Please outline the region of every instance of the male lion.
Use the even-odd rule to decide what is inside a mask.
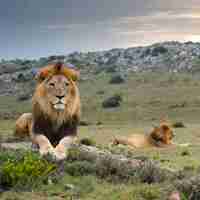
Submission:
[[[32,113],[26,113],[21,116],[16,122],[15,132],[16,136],[29,135],[33,144],[37,145],[42,156],[43,155],[50,153],[54,155],[56,159],[61,160],[66,157],[66,151],[76,138],[77,132],[77,126],[79,122],[80,114],[80,101],[79,92],[76,81],[77,81],[79,75],[78,72],[63,65],[62,63],[58,62],[58,63],[49,65],[41,69],[36,77],[37,81],[37,85],[32,99]]]
[[[128,145],[135,148],[152,147],[165,147],[171,145],[172,145],[172,139],[174,136],[173,132],[169,125],[166,123],[164,123],[162,122],[159,127],[154,127],[153,131],[146,135],[138,134],[132,135],[128,137],[122,137],[116,138],[114,139],[112,144],[115,145],[121,144],[126,145]]]

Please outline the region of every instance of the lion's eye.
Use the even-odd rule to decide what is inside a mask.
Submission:
[[[53,87],[56,85],[53,83],[48,84]]]
[[[67,82],[64,84],[67,86],[70,84]]]

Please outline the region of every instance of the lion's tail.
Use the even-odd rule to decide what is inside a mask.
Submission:
[[[21,115],[17,120],[15,126],[14,135],[17,137],[23,137],[30,136],[32,127],[32,113],[25,113]]]

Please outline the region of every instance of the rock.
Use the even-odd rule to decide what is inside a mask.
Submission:
[[[14,150],[21,149],[30,150],[32,145],[31,142],[10,142],[6,143],[1,143],[1,148],[3,149],[7,149]]]

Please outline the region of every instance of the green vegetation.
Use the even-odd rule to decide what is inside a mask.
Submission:
[[[181,170],[180,175],[184,178],[186,175],[190,177],[199,171],[200,161],[199,157],[200,145],[200,126],[199,122],[200,112],[200,74],[151,73],[132,73],[127,76],[125,82],[120,84],[110,84],[111,73],[100,72],[96,75],[88,75],[88,79],[80,82],[79,86],[80,88],[82,104],[82,119],[88,125],[79,127],[80,139],[84,138],[81,142],[88,145],[96,145],[110,150],[114,153],[123,154],[129,157],[137,157],[146,159],[150,159],[158,163],[161,167],[175,171]],[[108,175],[112,172],[112,168],[108,168],[108,165],[104,164],[104,168],[98,170],[98,175],[95,164],[85,160],[81,161],[76,159],[80,153],[73,150],[69,153],[72,159],[64,165],[65,173],[60,177],[58,182],[52,182],[54,175],[54,168],[52,163],[41,159],[36,155],[29,157],[29,153],[17,152],[17,158],[15,152],[8,152],[0,153],[0,162],[1,168],[7,176],[9,185],[15,186],[22,185],[26,182],[28,187],[34,192],[26,192],[22,191],[17,193],[12,190],[0,194],[0,199],[61,199],[84,199],[88,200],[96,199],[100,200],[104,199],[113,200],[119,199],[126,200],[140,200],[163,199],[167,196],[168,192],[175,189],[169,187],[169,183],[164,182],[147,184],[147,176],[149,179],[149,174],[143,173],[139,175],[139,179],[144,179],[133,184],[130,180],[126,181],[120,181],[115,177],[114,181],[110,181],[113,176]],[[110,143],[116,135],[128,136],[134,133],[146,133],[150,131],[153,124],[157,124],[164,118],[170,121],[174,127],[175,136],[174,142],[181,144],[189,144],[189,146],[180,146],[163,149],[135,149],[134,151],[124,146],[114,147],[110,147]],[[0,99],[0,137],[2,141],[14,139],[12,135],[15,119],[21,113],[31,111],[31,105],[30,100],[20,102],[14,97],[2,96]],[[107,109],[102,108],[102,103],[107,99],[119,93],[123,100],[119,107]],[[25,166],[29,166],[22,175],[18,176],[18,172]],[[26,175],[29,171],[33,172],[30,182]],[[183,192],[183,199],[188,199],[188,193]],[[121,169],[121,175],[124,175],[125,167]],[[30,168],[36,164],[36,171]],[[27,157],[26,162],[22,157]],[[32,185],[33,181],[37,185]],[[13,171],[14,175],[10,172]]]
[[[90,138],[85,137],[87,138],[83,138],[80,140],[80,144],[86,145],[89,146],[95,146],[96,144],[96,142]]]
[[[11,158],[7,158],[7,161],[3,162],[0,168],[0,185],[6,188],[13,188],[18,189],[20,188],[29,190],[32,188],[38,187],[42,182],[47,182],[48,180],[48,176],[56,170],[56,165],[50,163],[44,159],[42,159],[37,155],[39,154],[34,154],[30,152],[27,153],[18,155],[17,154]],[[5,157],[7,155],[1,155],[1,158]]]

